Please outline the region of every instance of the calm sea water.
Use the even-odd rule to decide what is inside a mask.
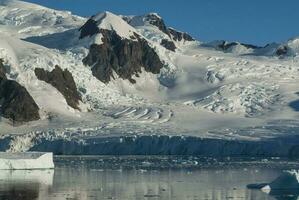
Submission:
[[[297,199],[295,196],[291,197],[274,197],[261,192],[257,190],[247,190],[246,185],[252,183],[258,183],[269,182],[276,178],[284,170],[280,167],[275,167],[270,163],[261,165],[261,163],[247,163],[243,162],[231,164],[225,164],[218,162],[213,163],[209,161],[210,165],[206,167],[197,160],[192,159],[168,158],[143,157],[137,159],[133,157],[122,158],[100,157],[58,157],[56,160],[56,170],[34,171],[0,171],[0,200],[31,200],[35,199],[42,200],[105,200],[109,199],[116,200],[153,200],[157,199],[166,200],[222,200],[229,199],[272,200]]]

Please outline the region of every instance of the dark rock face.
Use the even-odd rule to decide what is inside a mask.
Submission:
[[[99,28],[98,27],[97,22],[91,18],[79,29],[79,30],[81,34],[80,35],[80,39],[81,39],[88,36],[90,37],[100,32]]]
[[[161,44],[162,46],[169,50],[174,51],[176,50],[176,47],[174,43],[173,42],[166,39],[162,39]]]
[[[165,34],[170,35],[169,31],[164,22],[164,20],[155,14],[148,14],[146,17],[146,21],[147,21],[151,24],[159,28],[159,30],[160,30],[165,33]]]
[[[216,47],[219,49],[225,51],[234,46],[237,46],[239,44],[235,42],[233,42],[229,43],[225,41],[221,41],[223,42]]]
[[[249,44],[241,43],[241,45],[242,45],[249,49],[259,49],[264,48],[259,46]]]
[[[39,80],[45,81],[45,82],[50,84],[58,90],[65,98],[69,106],[70,106],[75,109],[79,109],[78,104],[79,106],[79,101],[81,101],[82,100],[80,95],[77,89],[75,82],[71,73],[66,69],[63,71],[60,67],[56,65],[54,70],[50,72],[45,70],[41,68],[36,68],[35,70],[35,74]]]
[[[1,106],[0,108],[0,112],[2,116],[11,120],[14,122],[27,122],[36,120],[40,119],[39,112],[39,108],[33,99],[25,88],[15,81],[11,80],[2,80],[0,83],[0,102]]]
[[[2,58],[1,60],[0,58],[0,83],[1,81],[1,80],[6,79],[6,75],[5,68],[3,62]]]
[[[155,13],[152,13],[145,15],[144,20],[148,22],[150,24],[157,27],[158,29],[168,35],[171,40],[178,41],[186,40],[187,41],[194,41],[194,40],[189,34],[182,32],[180,32],[172,28],[167,27],[163,19],[156,14]],[[124,16],[121,18],[129,24],[132,24],[132,18],[125,16]],[[168,40],[165,40],[164,43]]]
[[[283,56],[287,54],[288,52],[288,47],[286,46],[280,46],[276,51],[276,55],[279,56]]]
[[[25,88],[15,81],[11,80],[7,80],[5,69],[3,64],[3,60],[0,59],[0,115],[6,118],[11,120],[15,123],[19,123],[32,121],[40,119],[39,112],[39,108],[31,96]]]
[[[168,30],[173,40],[178,41],[183,41],[181,40],[190,41],[194,41],[194,39],[189,34],[177,31],[177,30],[170,28],[168,28]]]
[[[247,48],[248,49],[258,49],[263,47],[260,47],[254,45],[241,43],[239,43],[235,42],[231,42],[221,41],[223,42],[216,47],[224,51],[225,51],[234,46],[236,46],[240,44],[241,45]]]
[[[132,84],[136,82],[132,77],[134,75],[138,76],[138,72],[139,74],[144,67],[145,71],[156,74],[160,73],[160,69],[164,66],[154,49],[150,47],[147,41],[141,38],[136,34],[132,36],[132,40],[126,39],[121,38],[115,31],[105,30],[99,30],[103,36],[102,40],[104,44],[95,44],[91,45],[89,53],[87,57],[82,60],[85,65],[92,66],[92,72],[94,76],[104,83],[108,83],[113,78],[113,70],[120,78],[129,80]]]
[[[132,20],[132,18],[127,16],[122,16],[122,19],[128,23],[129,24],[131,24]]]

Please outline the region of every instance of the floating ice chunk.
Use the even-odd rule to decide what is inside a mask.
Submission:
[[[262,191],[268,194],[270,193],[271,189],[269,185],[267,185],[262,188],[261,189]]]
[[[53,157],[53,153],[45,153],[30,152],[26,153],[0,153],[0,170],[24,170],[43,169],[53,169],[54,167]]]

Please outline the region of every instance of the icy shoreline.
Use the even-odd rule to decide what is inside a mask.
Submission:
[[[0,141],[0,151],[29,151],[52,152],[56,155],[183,155],[202,156],[221,157],[225,156],[230,157],[276,157],[295,158],[299,157],[299,136],[289,136],[267,139],[263,139],[255,141],[251,140],[235,140],[223,139],[207,138],[176,136],[157,135],[139,136],[129,136],[99,137],[101,136],[74,138],[50,137],[46,137],[43,135],[39,135],[28,139],[29,143],[26,148],[19,144],[15,138],[11,136],[3,137]],[[25,137],[19,140],[23,142]]]

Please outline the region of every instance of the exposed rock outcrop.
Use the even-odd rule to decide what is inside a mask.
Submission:
[[[174,51],[176,50],[176,46],[175,46],[174,42],[171,41],[166,39],[162,39],[161,44],[162,46],[169,50]]]
[[[121,16],[121,18],[129,24],[131,25],[132,19],[134,17],[126,16]]]
[[[100,30],[97,25],[97,22],[92,18],[90,18],[79,30],[81,34],[80,35],[80,39],[81,39],[88,36],[90,37],[100,32]]]
[[[0,112],[1,116],[11,120],[15,123],[19,123],[32,121],[40,119],[39,112],[39,108],[31,96],[25,88],[15,81],[11,80],[3,79],[0,82]]]
[[[25,87],[21,86],[20,84],[13,80],[8,80],[6,76],[5,68],[3,64],[3,60],[0,60],[0,115],[6,118],[11,120],[15,123],[19,123],[32,121],[40,119],[39,112],[39,108],[32,97],[28,92]]]
[[[1,81],[1,80],[6,79],[6,75],[5,68],[3,62],[2,58],[1,60],[0,58],[0,83]]]
[[[194,41],[194,39],[189,34],[182,32],[176,30],[172,28],[168,28],[168,31],[171,36],[171,38],[175,41],[183,41],[181,40],[190,41]]]
[[[75,109],[79,109],[79,101],[81,101],[82,100],[80,95],[77,89],[75,82],[71,73],[66,69],[63,71],[60,67],[56,65],[54,69],[50,72],[45,70],[41,68],[36,68],[35,70],[35,74],[39,80],[44,81],[50,84],[58,90],[65,98],[68,105]]]
[[[247,48],[256,49],[260,49],[264,47],[262,47],[250,44],[240,43],[242,45],[246,47]]]
[[[254,45],[242,43],[234,42],[221,41],[221,43],[216,47],[219,49],[225,51],[234,46],[241,45],[247,48],[248,49],[257,49],[262,48]]]
[[[288,52],[288,47],[284,45],[279,47],[278,47],[276,51],[276,55],[279,56],[283,56],[287,54]]]
[[[160,30],[166,34],[170,36],[169,30],[168,29],[164,22],[164,20],[159,16],[155,13],[151,13],[145,16],[145,20],[149,22],[151,24],[155,26]]]
[[[142,68],[146,71],[156,74],[160,73],[160,69],[163,67],[163,63],[161,61],[159,57],[153,48],[149,46],[148,42],[135,33],[130,39],[122,38],[113,30],[107,30],[101,29],[100,32],[102,35],[102,44],[94,44],[90,47],[88,56],[82,60],[85,65],[92,66],[92,72],[94,76],[104,83],[108,83],[113,78],[113,72],[115,72],[120,78],[129,80],[131,83],[135,83],[135,81],[132,77],[133,75],[137,75],[142,72]]]
[[[224,51],[225,51],[234,46],[237,46],[239,44],[236,42],[232,42],[230,43],[225,41],[221,41],[223,42],[216,47],[216,48],[221,50]]]
[[[142,26],[148,24],[152,25],[156,27],[161,31],[165,33],[165,34],[169,36],[170,40],[171,42],[171,40],[179,42],[180,41],[194,41],[194,40],[189,34],[175,30],[175,29],[167,27],[164,21],[158,14],[154,13],[151,13],[146,15],[140,16],[136,16],[132,17],[128,16],[122,16],[122,19],[132,26],[135,27]],[[166,40],[165,38],[165,40],[164,43]]]

